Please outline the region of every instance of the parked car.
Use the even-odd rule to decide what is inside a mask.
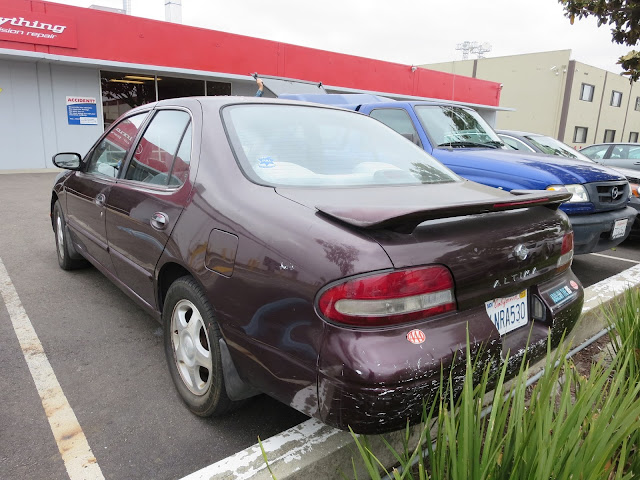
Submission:
[[[574,235],[566,215],[557,207],[572,196],[566,192],[501,191],[463,179],[377,120],[342,109],[278,100],[223,97],[170,99],[130,110],[107,130],[83,159],[78,153],[57,153],[53,163],[68,170],[56,179],[50,203],[59,264],[66,271],[90,262],[164,326],[165,353],[173,381],[184,402],[197,416],[221,415],[260,391],[336,427],[369,434],[394,430],[421,419],[422,402],[437,391],[442,367],[463,373],[468,330],[473,357],[481,364],[500,365],[509,350],[513,369],[525,351],[531,359],[544,355],[549,332],[554,346],[574,324],[582,309],[583,289],[571,270]]]
[[[581,153],[598,163],[606,166],[626,168],[636,170],[640,170],[640,143],[603,143],[591,145],[580,150]]]
[[[590,162],[595,161],[560,141],[549,136],[528,132],[505,130],[497,130],[496,132],[503,141],[514,149],[567,157]],[[640,195],[639,191],[640,177],[640,171],[617,167],[612,167],[618,172],[624,175],[627,179],[630,185],[630,206],[634,208],[640,215]],[[636,216],[631,230],[630,237],[640,237],[640,216]]]
[[[636,209],[638,213],[634,223],[629,237],[635,239],[635,240],[640,239],[640,171],[627,169],[618,167],[614,169],[626,176],[629,182],[631,195],[630,200],[630,206]]]
[[[581,160],[591,160],[578,151],[558,140],[552,137],[545,135],[528,132],[509,130],[495,130],[499,137],[505,144],[516,150],[530,152],[552,155]]]
[[[629,186],[624,176],[611,169],[570,159],[530,153],[508,151],[498,136],[474,109],[455,104],[435,101],[395,101],[382,97],[364,94],[286,94],[279,97],[339,106],[374,117],[422,148],[460,176],[487,185],[508,191],[521,189],[536,190],[567,191],[574,195],[560,207],[569,217],[572,223],[575,237],[575,254],[584,254],[606,250],[623,242],[629,235],[637,212],[629,206]]]

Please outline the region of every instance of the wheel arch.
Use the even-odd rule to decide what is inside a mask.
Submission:
[[[195,275],[183,266],[176,262],[170,261],[164,264],[163,264],[158,273],[157,278],[157,283],[158,309],[161,314],[164,307],[164,303],[168,291],[171,285],[178,279],[185,276],[189,276],[201,286]]]
[[[59,201],[59,197],[55,191],[52,191],[51,199],[50,204],[50,219],[52,228],[55,230],[54,220],[53,215],[54,206],[57,201]]]
[[[262,392],[244,381],[238,372],[233,360],[227,344],[221,330],[220,334],[219,347],[222,362],[223,376],[226,393],[229,399],[233,401],[240,401],[262,393]],[[204,293],[206,290],[196,276],[182,265],[174,261],[170,261],[162,265],[157,276],[158,294],[158,305],[161,315],[164,308],[164,303],[169,289],[174,282],[180,278],[187,276],[194,280]],[[211,305],[214,311],[216,306]]]

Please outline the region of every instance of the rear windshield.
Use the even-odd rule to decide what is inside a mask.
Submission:
[[[357,113],[309,106],[260,104],[236,105],[224,109],[223,116],[228,134],[237,159],[245,174],[256,183],[275,186],[347,186],[405,184],[409,185],[454,182],[461,179],[413,143],[376,120]]]

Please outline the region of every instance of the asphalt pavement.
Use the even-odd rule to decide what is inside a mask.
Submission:
[[[176,479],[222,459],[256,443],[258,437],[267,438],[309,418],[265,395],[252,399],[245,407],[223,418],[202,419],[188,411],[176,393],[166,365],[160,324],[144,313],[123,293],[94,268],[68,272],[58,267],[49,215],[50,192],[56,173],[0,174],[0,256],[64,393],[74,412],[106,479]],[[69,479],[6,308],[0,301],[0,479]]]
[[[124,294],[93,268],[69,272],[62,271],[57,264],[54,239],[49,217],[50,192],[56,173],[0,174],[0,257],[65,395],[105,477],[109,479],[128,479],[135,478],[172,479],[179,478],[255,444],[258,437],[267,438],[307,419],[304,415],[264,395],[254,398],[242,409],[222,418],[203,419],[195,416],[186,409],[175,391],[165,363],[161,325],[145,314]],[[0,405],[0,479],[65,479],[69,478],[7,310],[0,300]],[[573,268],[585,287],[640,263],[640,241],[627,241],[621,247],[598,254],[575,257]]]

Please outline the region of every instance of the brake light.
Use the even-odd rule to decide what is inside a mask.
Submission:
[[[573,231],[564,235],[562,243],[561,254],[557,262],[557,268],[559,271],[563,271],[570,267],[572,262],[573,257],[574,241],[574,236]]]
[[[454,284],[451,274],[446,267],[438,265],[395,271],[388,273],[370,275],[351,279],[330,287],[321,294],[318,300],[318,308],[325,317],[336,322],[357,326],[379,326],[403,323],[455,310]]]

